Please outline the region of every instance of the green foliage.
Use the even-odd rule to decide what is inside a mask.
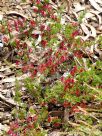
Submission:
[[[68,24],[66,25],[65,26],[64,34],[66,38],[71,38],[71,35],[72,33],[75,29],[72,25]]]
[[[53,35],[59,33],[62,27],[63,26],[59,23],[55,23],[51,25],[51,34]]]
[[[50,99],[55,98],[58,100],[61,98],[59,97],[63,91],[63,84],[62,86],[61,82],[57,82],[52,88],[48,88],[46,89],[45,96],[48,96],[44,98],[46,99],[45,100],[49,101]]]
[[[99,46],[100,44],[102,49],[102,36],[99,36],[99,38],[97,42],[99,43]]]
[[[91,69],[83,72],[78,75],[77,74],[77,79],[79,82],[83,82],[93,85],[91,86],[96,86],[102,83],[101,77],[102,78],[98,73],[97,75],[97,70],[94,69],[96,68],[91,68]]]
[[[24,80],[24,84],[27,90],[27,91],[31,96],[31,98],[32,96],[35,100],[40,101],[41,95],[41,88],[40,84],[36,84],[36,80],[35,83],[31,78],[27,78]]]
[[[86,10],[82,11],[81,12],[79,16],[78,21],[80,23],[82,23],[82,21],[86,14]]]
[[[21,90],[20,92],[21,87],[18,80],[16,80],[15,83],[15,93],[14,100],[18,102],[19,103],[21,102],[21,98],[22,94],[21,96]]]

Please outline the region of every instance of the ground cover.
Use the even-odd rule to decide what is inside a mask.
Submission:
[[[13,80],[13,97],[14,101],[12,102],[6,99],[1,95],[1,99],[12,106],[9,109],[11,112],[12,117],[9,123],[9,127],[8,131],[4,131],[2,135],[9,136],[32,136],[61,135],[100,136],[102,133],[102,84],[102,41],[102,35],[98,36],[94,27],[87,24],[86,26],[83,22],[83,20],[88,11],[81,12],[76,22],[75,16],[68,17],[70,16],[65,15],[65,5],[59,2],[59,6],[56,6],[56,2],[48,1],[38,1],[31,1],[30,5],[34,14],[32,19],[23,14],[16,12],[9,12],[6,19],[1,20],[0,29],[1,27],[1,56],[6,64],[13,67],[16,67],[16,70],[12,71],[17,75],[15,79],[13,78],[3,79],[3,81],[8,83],[10,79]],[[12,15],[17,17],[10,18]],[[12,66],[11,62],[16,63]],[[87,25],[91,29],[87,29]],[[76,12],[73,14],[77,16]],[[99,18],[101,18],[95,13]]]

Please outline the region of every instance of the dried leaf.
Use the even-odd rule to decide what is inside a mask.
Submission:
[[[15,82],[15,77],[9,77],[11,78],[6,78],[1,81],[4,83],[8,83]]]
[[[84,41],[86,41],[89,37],[89,35],[85,36],[77,36],[79,37]]]
[[[6,103],[12,106],[17,106],[18,104],[13,101],[15,100],[11,99],[9,99],[5,98],[0,92],[0,99]]]
[[[85,24],[86,26],[90,28],[91,32],[91,36],[95,38],[96,36],[96,29],[92,26],[89,24]]]
[[[18,80],[22,80],[29,76],[29,74],[25,74],[19,77],[16,77],[18,78],[15,77],[13,77],[2,79],[3,84],[4,83],[8,83],[15,82],[16,79]]]
[[[4,44],[0,42],[0,47],[1,49],[4,45]]]
[[[89,12],[85,14],[85,17],[86,19],[91,18],[95,15]]]
[[[10,11],[8,12],[7,10],[6,15],[11,16],[9,15],[14,15],[22,17],[28,20],[28,17],[25,15],[21,13],[19,13],[15,11]]]
[[[100,26],[102,23],[101,16],[97,14],[99,14],[99,12],[95,11],[90,11],[91,13],[97,16],[99,23]]]
[[[2,13],[1,15],[0,13],[0,21],[2,21],[3,17]]]
[[[102,5],[102,0],[96,0],[96,2]]]
[[[9,126],[5,125],[7,124],[3,125],[0,123],[0,130],[7,131],[9,130]]]
[[[40,34],[36,42],[35,43],[36,46],[40,43],[42,38],[41,39],[41,35]]]
[[[102,60],[102,50],[101,52],[99,48],[98,50],[98,45],[96,43],[94,47],[95,52],[97,52],[98,53],[101,60]]]
[[[79,26],[81,26],[81,28],[86,35],[89,36],[90,36],[91,33],[90,32],[84,23],[83,23]]]
[[[74,3],[74,7],[75,7],[74,11],[77,12],[79,12],[85,10],[85,7],[83,6],[79,3]]]
[[[54,131],[49,134],[47,135],[50,136],[60,136],[60,132],[56,131]]]
[[[102,12],[102,8],[97,4],[95,0],[89,0],[91,5],[97,10],[101,12]]]
[[[68,19],[71,23],[72,19],[67,15],[65,15],[66,19]]]
[[[0,74],[0,78],[4,78],[5,77],[1,72]]]
[[[76,18],[77,20],[78,18],[78,16],[76,12],[72,11],[72,12]]]

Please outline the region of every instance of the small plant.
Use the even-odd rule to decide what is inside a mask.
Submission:
[[[14,117],[14,122],[11,122],[10,129],[7,134],[9,136],[44,136],[48,133],[43,128],[61,128],[68,131],[73,133],[77,132],[81,135],[89,135],[91,132],[92,136],[96,136],[101,134],[100,129],[94,129],[98,131],[90,131],[93,130],[95,122],[93,118],[88,115],[82,115],[86,112],[90,102],[93,105],[94,102],[102,103],[102,91],[101,93],[102,85],[102,68],[102,64],[100,60],[96,61],[94,66],[91,61],[86,57],[84,51],[86,47],[91,45],[93,42],[85,42],[80,38],[76,37],[80,35],[78,23],[74,22],[70,22],[66,24],[61,23],[61,13],[59,15],[49,2],[48,0],[43,1],[37,0],[33,0],[31,2],[32,6],[34,14],[35,12],[36,19],[32,19],[28,20],[24,18],[20,18],[12,20],[6,21],[1,22],[1,30],[4,35],[2,41],[5,45],[14,50],[16,57],[16,65],[21,67],[22,73],[29,76],[20,83],[16,80],[15,91],[15,96],[14,98],[19,104],[22,103],[22,107],[13,110],[12,113]],[[62,116],[52,116],[50,112],[56,109],[60,109],[63,113],[63,117],[66,110],[68,110],[69,120],[65,122]],[[79,19],[80,24],[85,13],[83,12]],[[24,101],[23,95],[27,95],[27,100]],[[97,42],[101,45],[101,36]],[[86,60],[87,71],[83,59],[83,58]],[[71,116],[76,122],[70,121]],[[33,107],[35,105],[39,107],[38,109]],[[24,86],[25,91],[21,91]],[[96,122],[99,123],[99,127],[101,122]],[[16,32],[16,35],[13,33]]]

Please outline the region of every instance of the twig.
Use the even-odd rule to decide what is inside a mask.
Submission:
[[[82,65],[76,57],[74,57],[75,62],[78,64],[80,65],[78,66],[82,66]]]
[[[78,123],[81,123],[91,128],[92,128],[92,126],[86,122],[85,122],[82,120],[77,120]]]
[[[86,111],[91,112],[93,112],[102,113],[102,109],[92,109],[86,108]]]
[[[89,113],[84,109],[79,106],[78,105],[79,110],[83,112],[85,116],[86,115],[87,115],[97,120],[98,121],[99,121],[95,116]]]
[[[99,92],[102,96],[102,92],[98,90],[98,89],[91,86],[86,83],[83,84],[85,85],[91,89],[95,91],[99,94]]]
[[[80,125],[76,123],[74,123],[70,121],[67,122],[73,127],[79,127]]]

